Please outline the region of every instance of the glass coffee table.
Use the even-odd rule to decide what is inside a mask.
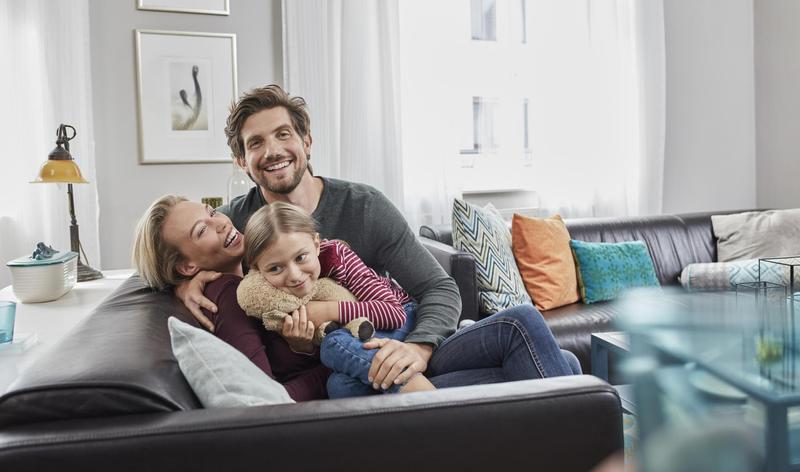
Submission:
[[[633,381],[643,451],[656,451],[656,446],[648,447],[648,442],[656,444],[658,449],[678,448],[671,460],[688,460],[691,455],[684,452],[694,447],[699,451],[697,460],[707,465],[729,463],[735,456],[771,471],[800,470],[800,322],[800,309],[795,310],[793,298],[775,300],[769,304],[753,304],[731,292],[701,293],[659,291],[638,291],[622,299],[620,324],[630,336],[630,351],[623,367]],[[644,470],[656,470],[647,466],[649,457],[643,457]]]
[[[787,295],[791,296],[795,294],[800,297],[800,265],[800,256],[787,256],[785,257],[780,257],[760,258],[758,267],[759,269],[759,281],[769,280],[786,285],[787,290]]]

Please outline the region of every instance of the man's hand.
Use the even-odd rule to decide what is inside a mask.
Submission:
[[[220,277],[223,273],[210,271],[200,271],[190,280],[177,285],[174,290],[175,295],[179,298],[186,307],[201,325],[211,332],[215,331],[213,324],[202,312],[201,307],[205,308],[214,313],[217,313],[217,306],[204,296],[204,289],[206,284]]]
[[[375,338],[362,345],[366,349],[379,349],[374,358],[368,374],[368,380],[373,383],[373,389],[388,389],[392,384],[401,385],[407,382],[413,375],[424,372],[427,368],[427,362],[430,358],[433,350],[432,346],[425,344],[408,343],[384,338]]]
[[[295,352],[309,354],[314,352],[314,348],[312,341],[315,330],[315,324],[308,319],[305,306],[301,306],[300,309],[293,312],[284,318],[284,323],[281,334],[287,342],[291,350]]]

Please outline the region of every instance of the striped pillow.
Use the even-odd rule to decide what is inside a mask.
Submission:
[[[477,282],[479,294],[479,309],[482,314],[491,314],[507,308],[531,302],[520,275],[512,251],[510,230],[498,211],[490,204],[483,208],[472,205],[456,198],[453,206],[452,225],[453,245],[455,249],[469,253],[475,258]]]

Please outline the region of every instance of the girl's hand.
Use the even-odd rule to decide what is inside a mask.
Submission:
[[[312,341],[315,330],[315,326],[313,322],[308,319],[306,308],[302,305],[300,308],[284,318],[283,328],[281,334],[294,352],[310,354],[314,352],[314,347]]]
[[[319,326],[328,321],[339,321],[339,303],[334,301],[309,301],[305,307],[307,311],[307,316],[309,321],[313,322],[315,326]]]

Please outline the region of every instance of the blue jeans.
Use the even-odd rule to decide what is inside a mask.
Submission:
[[[526,304],[499,312],[460,330],[445,340],[434,352],[430,360],[426,375],[437,388],[442,388],[569,375],[581,373],[580,363],[574,354],[560,349],[541,315],[532,305]],[[331,398],[377,394],[365,378],[376,350],[363,350],[360,342],[348,335],[341,339],[348,348],[338,351],[342,357],[354,355],[369,362],[361,364],[364,378],[348,375],[340,366],[325,364],[335,370],[328,381],[328,393]],[[387,391],[397,391],[394,385]],[[325,342],[321,354],[325,356]],[[407,329],[408,322],[401,329]]]
[[[541,314],[531,304],[524,304],[494,314],[460,330],[440,344],[431,357],[426,375],[437,388],[482,384],[580,374],[581,370],[577,357],[569,351],[561,350]]]
[[[370,350],[363,349],[363,343],[345,329],[340,329],[326,335],[320,347],[320,355],[322,363],[333,370],[328,380],[327,385],[328,394],[330,398],[339,398],[369,395],[377,392],[371,388],[371,384],[368,380],[368,373],[373,359],[378,350],[374,349]],[[416,302],[410,302],[403,305],[406,316],[406,320],[402,326],[396,330],[386,331],[379,330],[375,332],[374,337],[395,339],[400,341],[404,340],[415,324]],[[398,391],[401,386],[393,384],[385,393],[393,393]]]

